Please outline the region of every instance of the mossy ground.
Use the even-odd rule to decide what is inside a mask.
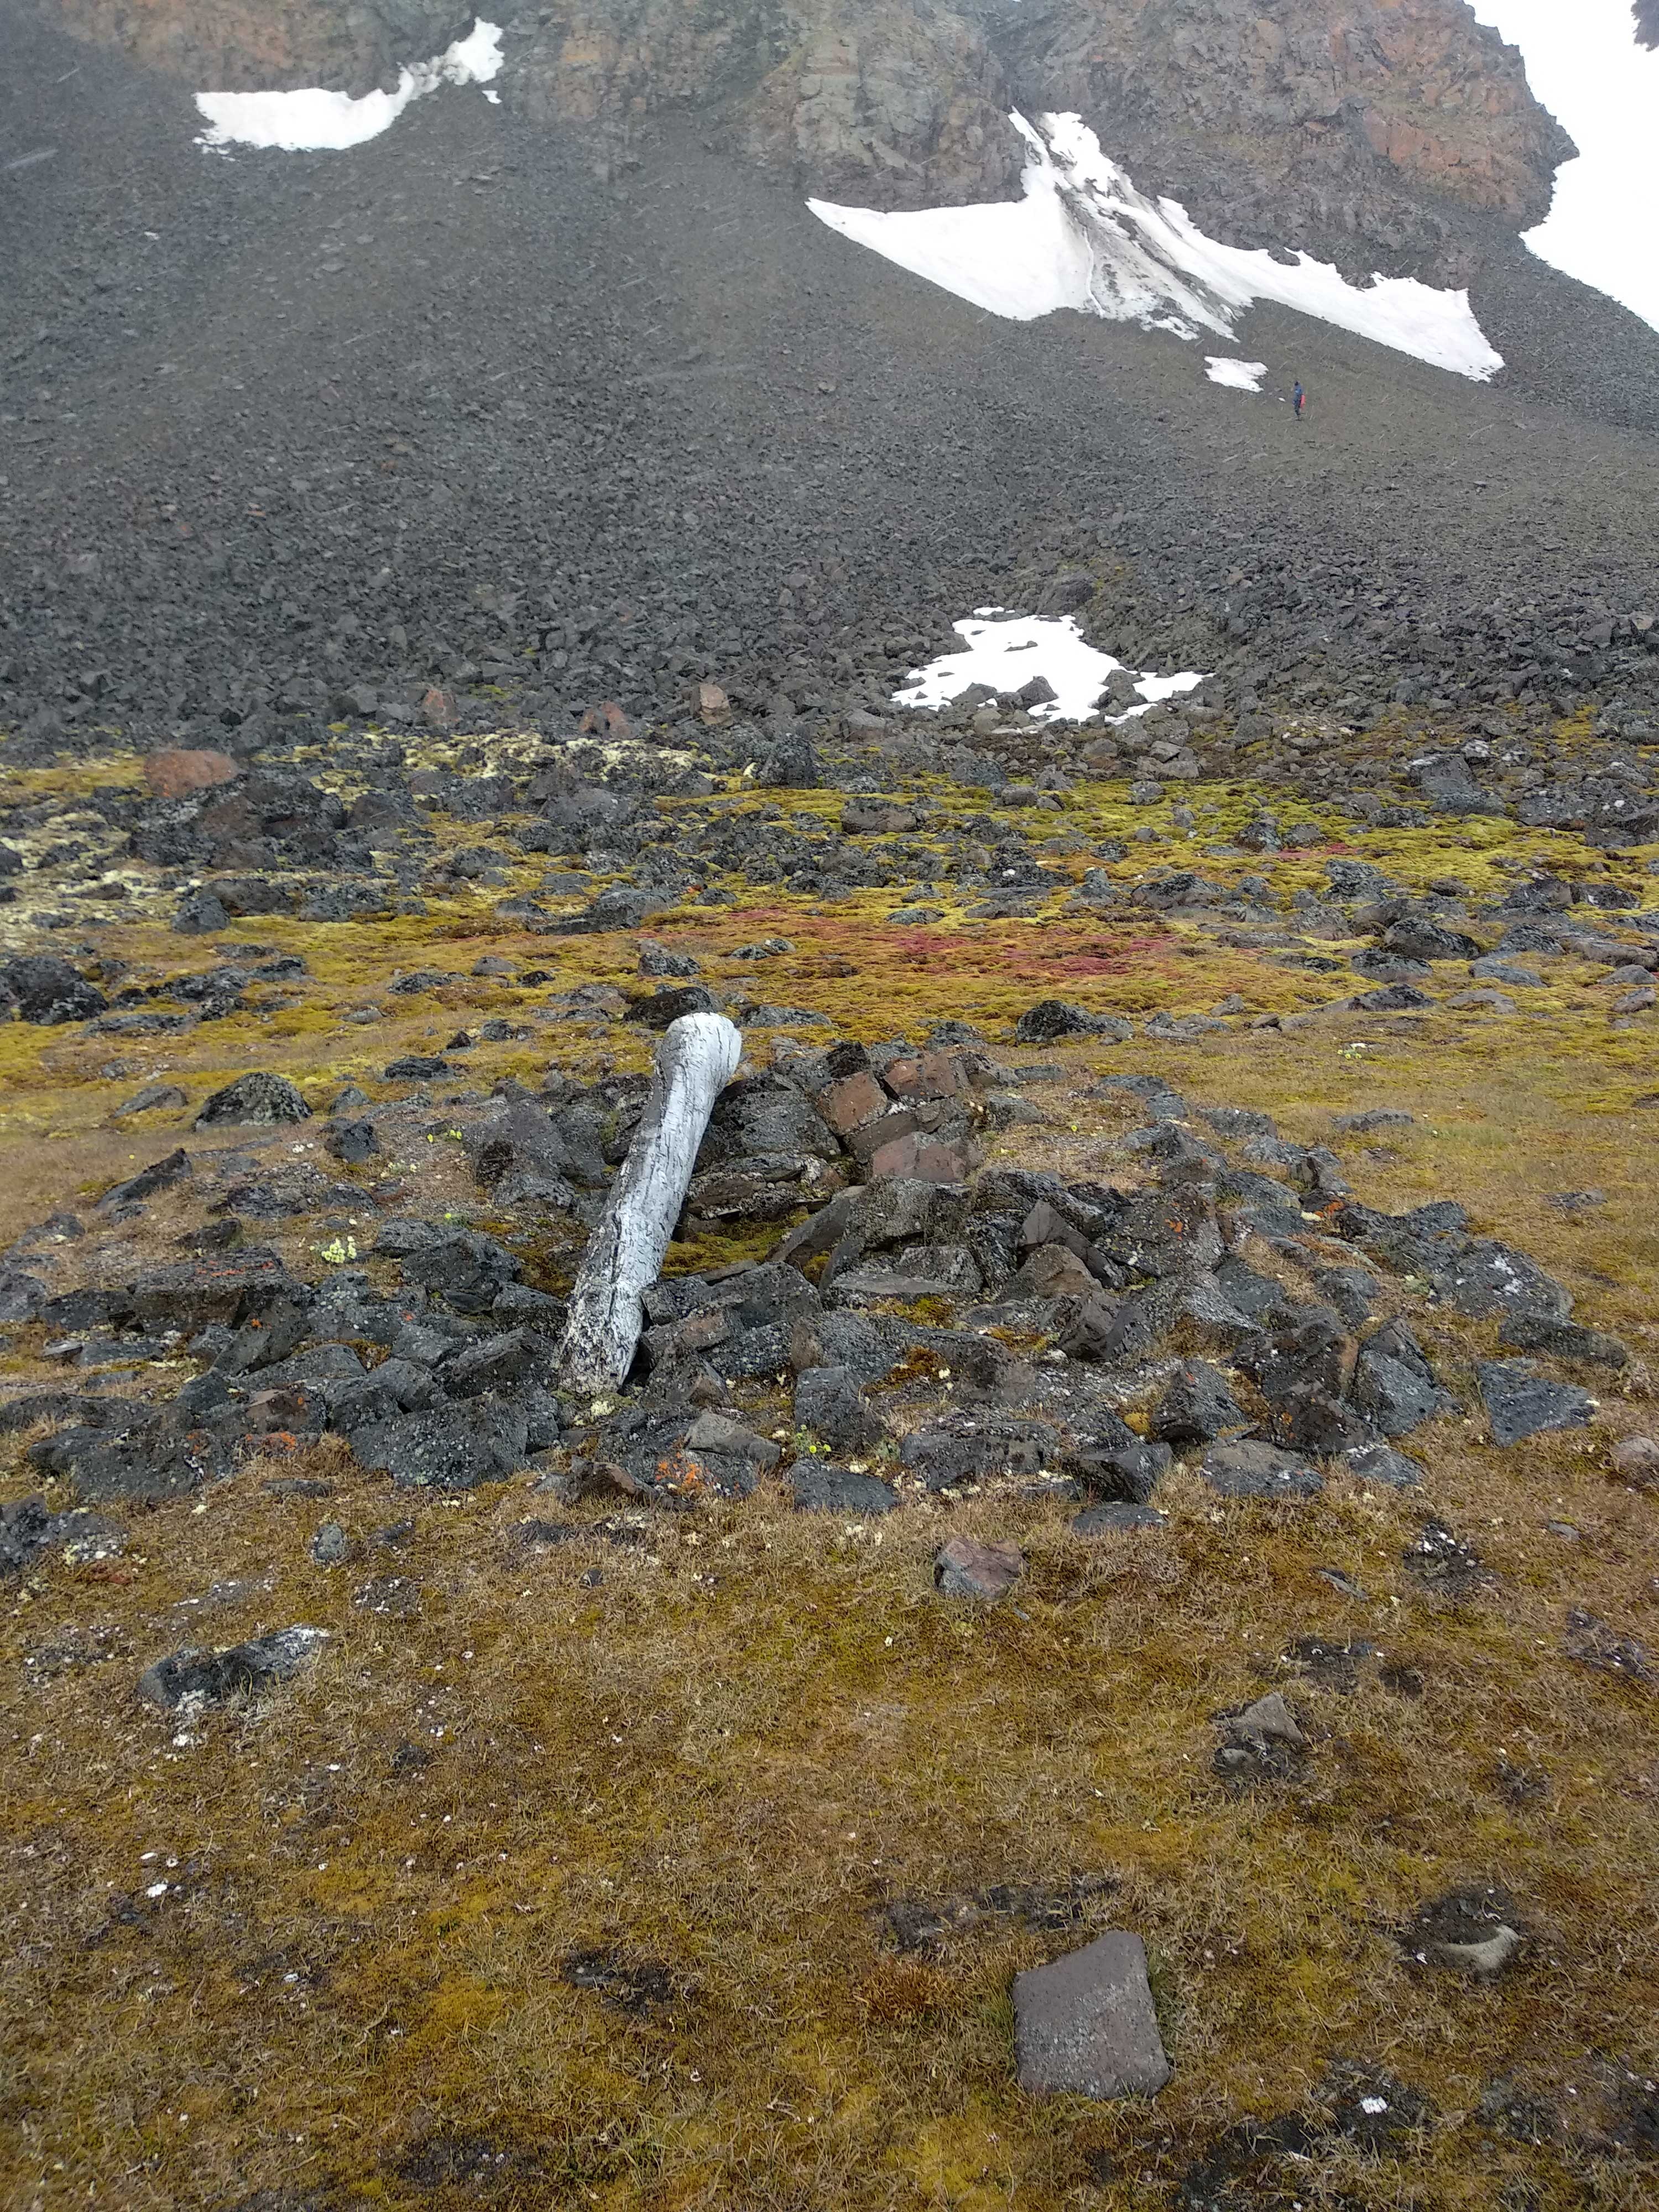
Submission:
[[[1403,1106],[1416,1126],[1337,1143],[1360,1195],[1390,1208],[1449,1195],[1567,1281],[1583,1319],[1625,1335],[1638,1363],[1603,1390],[1599,1426],[1497,1452],[1475,1419],[1446,1419],[1414,1439],[1431,1477],[1420,1496],[1340,1480],[1298,1511],[1219,1502],[1177,1475],[1164,1530],[1084,1545],[1063,1507],[1005,1493],[908,1504],[879,1525],[791,1515],[781,1493],[651,1520],[581,1506],[571,1541],[526,1550],[512,1531],[549,1509],[517,1482],[453,1502],[402,1496],[324,1448],[269,1463],[142,1519],[118,1562],[48,1565],[9,1600],[0,1650],[7,2033],[0,2168],[16,2208],[570,2206],[1027,2212],[1174,2205],[1178,2179],[1234,2121],[1304,2107],[1336,2060],[1374,2062],[1430,2098],[1436,2118],[1384,2156],[1334,2150],[1241,2202],[1540,2212],[1649,2203],[1656,2170],[1617,2135],[1620,2069],[1653,2072],[1659,1996],[1653,1695],[1564,1655],[1565,1613],[1577,1605],[1654,1644],[1654,1504],[1607,1474],[1607,1437],[1648,1425],[1659,1129],[1652,1029],[1619,1030],[1565,963],[1516,1016],[1314,1014],[1334,985],[1149,915],[972,923],[950,892],[937,927],[891,928],[892,893],[829,906],[754,892],[653,925],[703,958],[709,981],[815,1010],[867,1039],[962,1018],[1006,1045],[1013,1015],[1042,994],[1139,1014],[1210,1009],[1232,994],[1304,1026],[1042,1051],[1064,1074],[1028,1092],[1049,1120],[988,1140],[991,1156],[1076,1174],[1113,1172],[1127,1103],[1094,1091],[1103,1073],[1158,1073],[1197,1101],[1267,1107],[1289,1136],[1328,1141],[1333,1112]],[[303,951],[314,978],[303,1000],[158,1040],[5,1028],[0,1237],[165,1150],[182,1116],[113,1125],[114,1105],[161,1074],[199,1095],[252,1065],[289,1073],[317,1103],[404,1052],[582,981],[635,982],[631,939],[533,936],[490,913],[499,888],[386,922],[331,927],[262,916],[222,938]],[[1010,1976],[1106,1924],[1144,1933],[1175,2076],[1152,2106],[1024,2097],[1010,2065]],[[183,1727],[137,1699],[138,1670],[180,1642],[223,1644],[296,1620],[331,1632],[313,1673],[270,1698]],[[1426,1898],[1493,1882],[1515,1898],[1528,1947],[1491,1987],[1413,1966],[1394,1935]],[[1456,874],[1485,896],[1499,857],[1604,870],[1577,841],[1484,823],[1351,842],[1409,884]],[[1313,1753],[1303,1780],[1237,1797],[1211,1771],[1215,1714],[1279,1683],[1304,1717]],[[1063,1932],[990,1911],[933,1955],[900,1954],[881,1917],[889,1899],[959,1900],[1009,1883],[1057,1894],[1076,1876],[1111,1878]],[[471,1080],[646,1066],[650,1039],[629,1024],[568,1022],[467,1055]],[[962,1607],[933,1594],[929,1561],[946,1528],[1021,1540],[1031,1565],[1012,1606]],[[1459,1603],[1426,1589],[1401,1557],[1430,1510],[1480,1550],[1489,1577]],[[108,953],[160,978],[216,956],[143,921],[100,929]],[[1028,832],[1122,836],[1145,817],[1111,787],[1087,787]],[[562,1963],[587,1951],[668,1972],[629,2007],[562,1978]],[[1303,1637],[1376,1645],[1348,1689],[1323,1685],[1286,1654]],[[1502,2076],[1559,2118],[1533,2142],[1480,2117],[1482,2092]],[[1455,1388],[1493,1334],[1413,1308]],[[1249,787],[1197,787],[1198,852],[1262,801]],[[313,1566],[306,1544],[326,1515],[360,1547],[344,1568]],[[547,971],[533,990],[466,973],[484,951]],[[396,971],[459,970],[435,996],[386,998]],[[271,1495],[267,1478],[328,1480],[328,1501]],[[775,933],[795,950],[763,964],[724,957]],[[1606,1203],[1570,1216],[1546,1195],[1592,1184]],[[987,799],[935,786],[933,804],[965,817]]]

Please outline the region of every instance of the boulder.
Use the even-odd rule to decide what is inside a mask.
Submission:
[[[1519,1358],[1478,1363],[1477,1382],[1490,1420],[1492,1442],[1506,1448],[1539,1433],[1589,1425],[1595,1403],[1582,1389],[1553,1381],[1539,1373],[1533,1361]]]
[[[254,1071],[240,1077],[210,1095],[203,1105],[194,1125],[198,1130],[232,1126],[270,1126],[295,1123],[310,1117],[311,1110],[295,1085],[289,1079],[267,1071]]]
[[[936,1555],[933,1571],[934,1585],[944,1595],[992,1600],[1003,1596],[1024,1573],[1025,1562],[1019,1547],[1011,1540],[985,1544],[959,1534],[949,1538]]]
[[[163,800],[176,800],[235,780],[242,772],[240,763],[220,750],[167,748],[150,752],[143,761],[143,772],[152,794]]]
[[[21,1020],[40,1025],[57,1025],[90,1018],[106,1011],[109,1003],[102,992],[84,980],[69,962],[56,955],[46,954],[18,957],[0,967],[0,1010],[10,1003]]]
[[[216,1652],[185,1646],[153,1663],[140,1677],[139,1693],[166,1710],[176,1710],[188,1699],[217,1705],[294,1678],[315,1659],[330,1632],[317,1627],[296,1626]]]
[[[867,1403],[855,1377],[846,1366],[837,1364],[811,1367],[797,1376],[793,1413],[796,1425],[818,1437],[835,1449],[855,1453],[873,1449],[886,1436],[885,1424]]]
[[[1279,1500],[1304,1499],[1318,1494],[1324,1486],[1319,1472],[1307,1459],[1260,1441],[1243,1439],[1214,1445],[1205,1456],[1197,1472],[1212,1487],[1223,1496]]]
[[[1132,1024],[1116,1018],[1098,1014],[1075,1004],[1051,999],[1036,1002],[1018,1018],[1014,1030],[1018,1042],[1030,1043],[1049,1042],[1079,1036],[1099,1036],[1113,1042],[1128,1042],[1133,1034]]]
[[[890,1486],[872,1474],[857,1473],[842,1465],[803,1458],[792,1466],[787,1478],[797,1510],[823,1511],[866,1518],[890,1512],[899,1501]]]
[[[1139,1936],[1112,1930],[1048,1965],[1021,1973],[1014,1980],[1015,2046],[1019,2084],[1029,2094],[1073,2094],[1105,2101],[1132,2095],[1154,2095],[1167,2083],[1171,2069],[1164,2052],[1148,1980],[1144,1945]]]
[[[1205,1361],[1195,1361],[1176,1372],[1153,1411],[1152,1424],[1154,1436],[1171,1444],[1207,1441],[1250,1427],[1250,1419],[1239,1406],[1221,1371]]]

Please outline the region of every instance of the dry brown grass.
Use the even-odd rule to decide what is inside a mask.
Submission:
[[[457,1503],[399,1496],[332,1454],[258,1465],[201,1498],[133,1520],[128,1555],[100,1569],[52,1565],[9,1600],[0,1664],[0,1893],[8,1960],[0,2136],[5,2204],[16,2209],[586,2207],[665,2212],[1021,2212],[1173,2205],[1177,2179],[1235,2121],[1305,2106],[1337,2059],[1380,2064],[1431,2099],[1435,2120],[1393,2156],[1340,2152],[1282,2176],[1287,2202],[1417,2212],[1630,2212],[1651,2201],[1654,2166],[1605,2147],[1618,2067],[1654,2069],[1659,1991],[1653,1695],[1565,1656],[1565,1612],[1577,1604],[1655,1644],[1654,1504],[1609,1480],[1606,1437],[1652,1419],[1639,1375],[1593,1430],[1495,1452],[1477,1421],[1450,1418],[1413,1441],[1431,1471],[1421,1498],[1337,1482],[1300,1511],[1224,1504],[1177,1474],[1164,1531],[1083,1546],[1059,1507],[993,1492],[858,1527],[789,1513],[780,1493],[641,1525],[591,1506],[565,1516],[517,1483]],[[1518,1026],[1439,1014],[1418,1025],[1352,1017],[1176,1046],[1057,1052],[1074,1079],[1036,1092],[1053,1122],[993,1143],[993,1156],[1100,1173],[1128,1106],[1084,1094],[1111,1066],[1163,1073],[1195,1100],[1266,1106],[1290,1135],[1324,1139],[1333,1111],[1403,1105],[1417,1127],[1339,1146],[1364,1199],[1389,1207],[1449,1194],[1569,1281],[1586,1320],[1652,1346],[1659,1117],[1630,1103],[1653,1084],[1650,1045],[1565,1000]],[[437,1027],[429,1008],[372,1034],[238,1018],[100,1079],[83,1045],[14,1030],[0,1214],[13,1229],[176,1140],[108,1129],[113,1101],[166,1066],[196,1095],[241,1065],[280,1066],[321,1092]],[[1144,1933],[1176,2075],[1153,2106],[1029,2100],[1012,2083],[1010,1977],[1109,1923]],[[183,1641],[221,1644],[298,1620],[331,1632],[312,1674],[265,1700],[184,1727],[137,1700],[138,1670]],[[945,1012],[996,1024],[1038,991],[993,971],[964,930],[958,960],[908,969],[871,936],[860,976],[809,988],[866,1036]],[[1529,1939],[1519,1964],[1491,1988],[1412,1966],[1393,1935],[1427,1898],[1471,1882],[1510,1892]],[[1212,1772],[1215,1715],[1279,1683],[1313,1747],[1299,1779],[1236,1796]],[[1010,1884],[1058,1897],[1075,1876],[1111,1878],[1066,1929],[988,1909],[930,1954],[899,1953],[883,1913],[894,1898],[954,1904]],[[408,932],[326,932],[264,921],[240,933],[308,950],[334,1008],[416,962]],[[932,1590],[931,1554],[947,1528],[1021,1540],[1030,1564],[1016,1608],[951,1606]],[[1491,1579],[1458,1604],[1425,1591],[1401,1559],[1426,1510],[1476,1544]],[[621,947],[483,933],[417,952],[459,969],[488,948],[522,952],[570,981],[620,975]],[[1503,2076],[1566,2118],[1567,2134],[1527,2143],[1481,2120],[1482,2091]],[[1494,1338],[1403,1299],[1456,1389]],[[1347,1691],[1321,1683],[1285,1656],[1305,1636],[1376,1645]],[[1247,972],[1271,996],[1285,975],[1204,947],[1176,1005],[1211,1004]],[[788,918],[805,969],[857,932],[796,906]],[[510,1533],[530,1513],[582,1522],[578,1540],[526,1553]],[[327,1514],[362,1547],[346,1568],[317,1569],[305,1545]],[[353,1602],[371,1578],[398,1576],[419,1593],[409,1616]],[[208,951],[136,932],[126,957],[205,966]],[[336,1485],[327,1503],[272,1497],[263,1480],[310,1471]],[[775,901],[709,921],[715,947],[751,937]],[[560,1060],[592,1066],[617,1041],[555,1031]],[[607,1954],[607,1986],[571,1986],[561,1968],[578,1953]],[[1608,1203],[1567,1218],[1543,1194],[1589,1183]],[[1135,988],[1169,988],[1161,949]],[[1114,982],[1063,988],[1108,1004]]]

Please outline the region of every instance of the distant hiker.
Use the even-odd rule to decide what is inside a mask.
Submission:
[[[1304,413],[1306,396],[1303,386],[1299,380],[1295,384],[1292,397],[1295,414],[1297,419],[1301,419]]]

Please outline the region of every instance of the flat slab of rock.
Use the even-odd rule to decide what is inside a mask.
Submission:
[[[1297,1455],[1256,1440],[1246,1439],[1212,1445],[1201,1462],[1198,1473],[1223,1496],[1278,1499],[1304,1499],[1318,1494],[1323,1487],[1322,1474],[1310,1462]]]
[[[170,1711],[191,1698],[210,1705],[292,1679],[313,1661],[328,1638],[327,1631],[304,1625],[287,1628],[216,1653],[186,1646],[153,1663],[140,1678],[139,1692],[149,1700]]]
[[[1337,1454],[1333,1464],[1361,1480],[1397,1488],[1416,1487],[1423,1481],[1425,1471],[1421,1464],[1387,1443],[1379,1443],[1353,1446]]]
[[[787,1477],[796,1510],[853,1514],[864,1518],[891,1511],[898,1501],[891,1487],[877,1477],[830,1462],[805,1460],[795,1462]]]
[[[1016,1976],[1013,1986],[1016,2054],[1019,2086],[1031,2094],[1074,2094],[1102,2100],[1158,2094],[1171,2075],[1149,1988],[1144,1945],[1139,1936],[1112,1930],[1058,1960]]]
[[[1480,1362],[1476,1370],[1480,1390],[1489,1417],[1493,1443],[1504,1448],[1536,1434],[1589,1425],[1595,1402],[1583,1389],[1542,1376],[1528,1359]]]
[[[178,799],[234,780],[242,773],[239,763],[227,754],[212,750],[163,749],[147,755],[143,765],[150,792],[161,799]]]
[[[936,1555],[933,1575],[936,1587],[945,1595],[993,1600],[1004,1595],[1024,1573],[1024,1558],[1018,1545],[1009,1540],[984,1544],[962,1534],[951,1537]]]
[[[1165,1526],[1167,1516],[1149,1505],[1128,1501],[1110,1501],[1087,1508],[1076,1517],[1072,1525],[1074,1534],[1090,1537]]]

